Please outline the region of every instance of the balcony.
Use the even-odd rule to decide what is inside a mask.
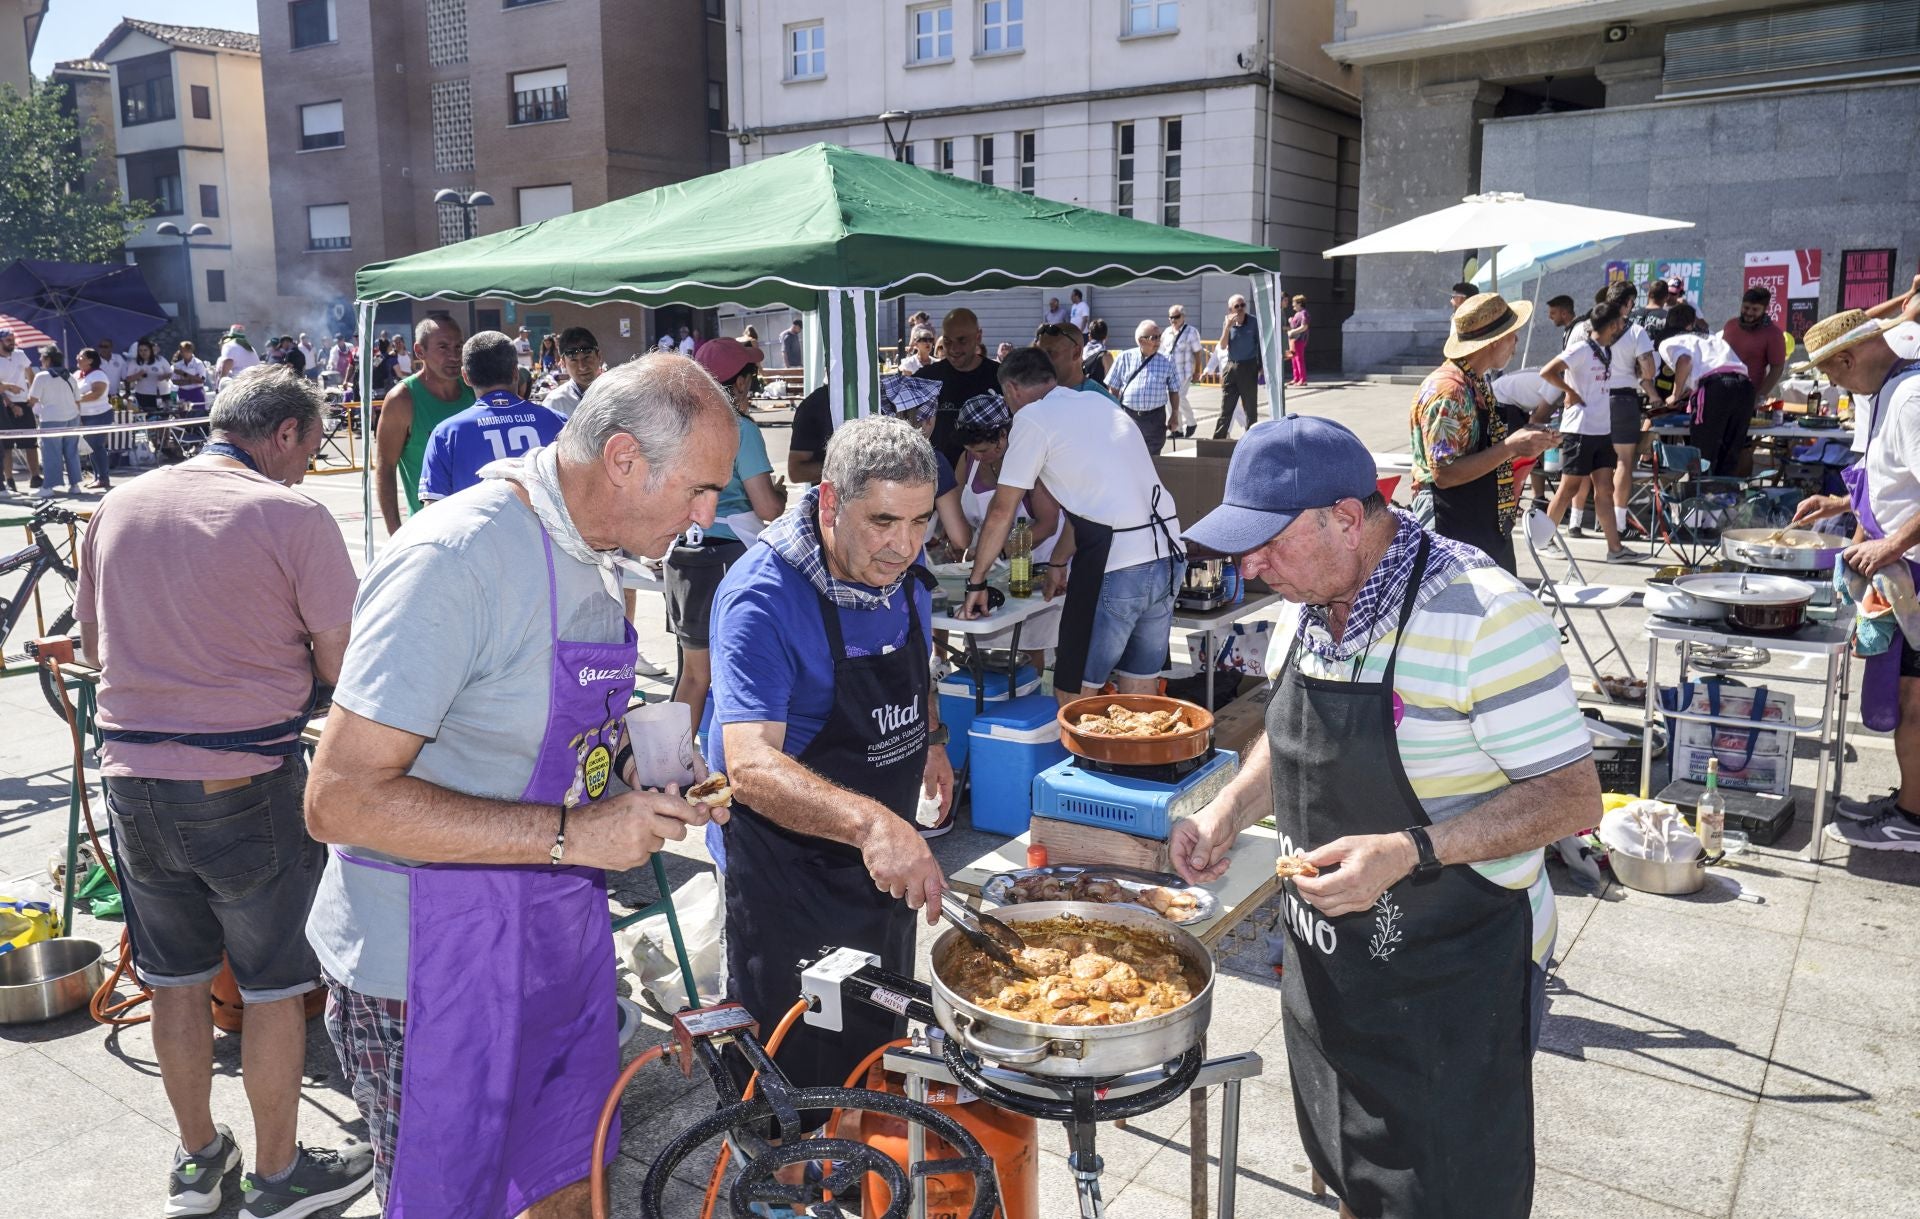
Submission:
[[[562,120],[568,118],[568,90],[566,85],[514,93],[513,98],[511,125],[521,125]]]

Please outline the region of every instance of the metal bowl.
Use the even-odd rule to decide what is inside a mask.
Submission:
[[[1119,765],[1163,765],[1202,756],[1211,745],[1214,720],[1213,713],[1189,701],[1156,695],[1098,694],[1075,700],[1062,707],[1057,714],[1063,745],[1071,752],[1093,760]],[[1082,715],[1102,714],[1113,704],[1131,711],[1170,711],[1182,708],[1186,722],[1198,726],[1162,736],[1142,738],[1114,737],[1081,732],[1076,726]]]
[[[1647,893],[1663,895],[1687,895],[1698,891],[1705,886],[1707,861],[1704,855],[1691,860],[1681,862],[1647,860],[1619,850],[1609,850],[1608,861],[1616,877],[1626,886]]]
[[[1798,572],[1831,571],[1835,558],[1848,546],[1848,539],[1836,535],[1801,529],[1755,529],[1724,530],[1720,538],[1723,553],[1729,558],[1759,569]]]
[[[1643,593],[1645,607],[1650,614],[1664,619],[1693,622],[1720,622],[1725,616],[1725,605],[1682,592],[1668,580],[1648,580]]]
[[[85,1006],[106,976],[102,946],[93,941],[74,937],[63,937],[33,943],[0,956],[0,1024],[28,1023],[53,1019]]]
[[[1047,1077],[1082,1079],[1116,1076],[1173,1061],[1199,1042],[1209,1024],[1215,967],[1212,954],[1196,937],[1145,910],[1083,902],[1040,902],[1000,908],[995,915],[1014,927],[1071,914],[1092,923],[1117,924],[1167,943],[1200,982],[1189,1002],[1172,1012],[1127,1024],[1085,1027],[1065,1027],[1018,1020],[982,1008],[960,996],[942,980],[947,964],[958,951],[972,951],[957,928],[948,927],[930,949],[932,1005],[942,1029],[970,1051],[992,1064]]]

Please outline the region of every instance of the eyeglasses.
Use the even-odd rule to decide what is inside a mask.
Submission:
[[[1158,342],[1161,338],[1160,334],[1141,335],[1138,341],[1143,343],[1150,342]]]
[[[575,347],[566,349],[562,353],[566,358],[581,359],[599,356],[599,349],[595,347]]]
[[[1236,312],[1243,311],[1247,308],[1244,303],[1235,303],[1230,306],[1231,310]]]

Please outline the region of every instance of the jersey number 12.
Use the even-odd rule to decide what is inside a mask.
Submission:
[[[536,429],[530,426],[516,426],[505,430],[504,437],[501,429],[483,429],[482,434],[493,448],[495,460],[504,460],[513,455],[525,452],[540,445],[540,438]]]

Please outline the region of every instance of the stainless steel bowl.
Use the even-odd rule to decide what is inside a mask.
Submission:
[[[1628,887],[1651,894],[1668,895],[1685,895],[1699,891],[1706,883],[1706,859],[1704,855],[1690,861],[1678,862],[1646,860],[1619,850],[1609,850],[1608,861],[1616,877]]]
[[[33,943],[0,956],[0,1024],[30,1023],[55,1018],[85,1006],[106,976],[102,947],[94,941],[72,937],[63,937]]]
[[[942,979],[945,965],[957,951],[972,951],[958,930],[949,927],[935,941],[930,951],[932,1004],[941,1027],[966,1048],[992,1064],[1044,1076],[1064,1078],[1102,1078],[1150,1068],[1178,1058],[1203,1037],[1210,1018],[1214,973],[1213,955],[1196,937],[1146,911],[1086,902],[1040,902],[1000,908],[995,915],[1015,927],[1069,914],[1096,923],[1118,924],[1167,943],[1201,982],[1189,1003],[1172,1012],[1141,1021],[1112,1026],[1064,1027],[1023,1021],[983,1009],[955,993]]]

